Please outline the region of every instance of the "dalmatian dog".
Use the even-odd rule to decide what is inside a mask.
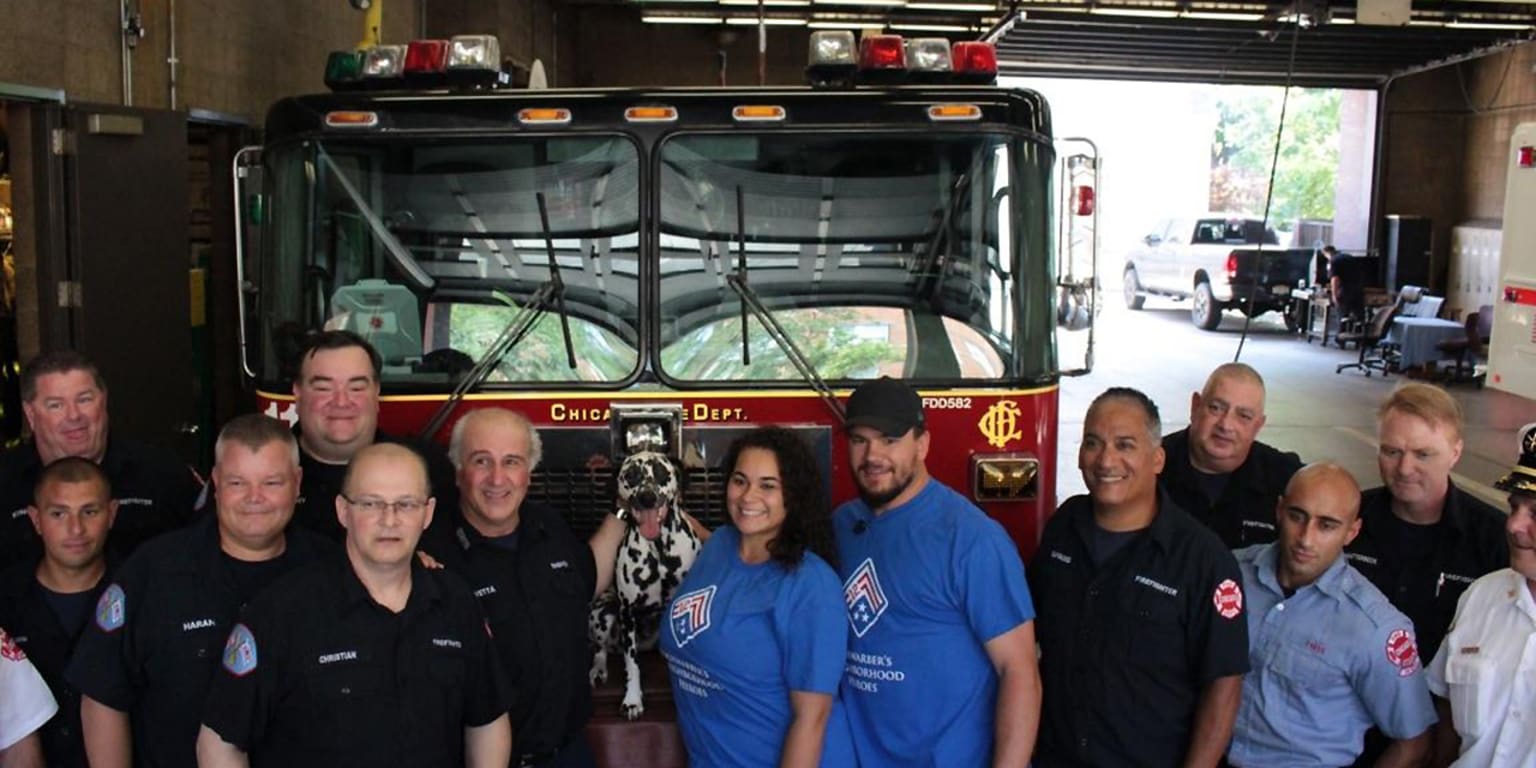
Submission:
[[[621,703],[621,713],[632,721],[644,712],[637,652],[654,648],[658,639],[663,611],[696,558],[701,541],[681,513],[677,466],[666,455],[642,450],[626,457],[617,471],[617,495],[622,516],[628,525],[616,558],[614,586],[594,600],[589,616],[589,635],[593,648],[593,660],[589,676],[594,685],[606,681],[608,653],[621,653],[625,672],[625,694]]]

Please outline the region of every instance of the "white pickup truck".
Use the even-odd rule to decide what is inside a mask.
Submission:
[[[1124,271],[1124,299],[1129,309],[1141,310],[1147,294],[1192,299],[1191,320],[1204,330],[1215,330],[1225,309],[1236,309],[1253,316],[1272,310],[1286,311],[1290,302],[1290,291],[1306,278],[1314,255],[1312,249],[1281,249],[1273,229],[1266,228],[1258,216],[1228,213],[1209,213],[1164,219],[1127,256]]]

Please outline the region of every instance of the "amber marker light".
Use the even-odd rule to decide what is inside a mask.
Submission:
[[[518,111],[518,119],[520,123],[527,124],[556,125],[564,125],[571,122],[571,111],[564,108],[526,108]]]
[[[333,111],[327,113],[324,120],[326,126],[334,128],[372,128],[377,126],[379,122],[377,113],[370,111]]]
[[[625,120],[632,123],[646,123],[673,122],[677,120],[678,116],[677,110],[673,107],[667,106],[640,106],[627,108],[625,112]]]
[[[741,105],[733,108],[733,118],[740,122],[772,122],[786,120],[787,112],[782,106],[772,105]]]
[[[929,118],[934,121],[975,121],[980,119],[982,114],[981,108],[973,104],[940,104],[929,106],[927,110]]]

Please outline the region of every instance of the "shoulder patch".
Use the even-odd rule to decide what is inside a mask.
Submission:
[[[1240,586],[1233,579],[1226,579],[1217,586],[1213,595],[1213,603],[1219,615],[1224,619],[1231,620],[1239,616],[1243,609],[1243,594]]]
[[[711,624],[711,607],[717,588],[715,584],[680,595],[674,599],[670,614],[670,626],[673,638],[679,647],[685,646],[693,639],[709,628]]]
[[[0,629],[0,657],[10,661],[17,662],[23,661],[27,658],[25,653],[21,647],[15,642],[14,638],[7,633],[2,629]]]
[[[120,586],[116,583],[110,585],[103,592],[98,600],[95,612],[95,620],[98,627],[104,631],[110,633],[122,628],[126,621],[126,601],[124,592]]]
[[[237,623],[229,634],[223,654],[223,667],[232,674],[238,677],[242,677],[257,669],[258,662],[256,642],[252,633],[243,623]]]
[[[1386,658],[1398,669],[1398,674],[1404,678],[1417,672],[1420,667],[1420,661],[1414,636],[1410,630],[1399,628],[1391,632],[1386,642],[1385,649]]]

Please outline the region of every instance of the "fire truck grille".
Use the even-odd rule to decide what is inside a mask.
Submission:
[[[616,495],[613,469],[605,468],[594,470],[539,470],[533,473],[528,494],[530,500],[546,503],[562,513],[578,537],[585,539],[595,531],[604,517],[611,514],[616,507]],[[686,511],[712,529],[724,522],[725,473],[717,469],[690,469],[683,473],[683,506]]]

